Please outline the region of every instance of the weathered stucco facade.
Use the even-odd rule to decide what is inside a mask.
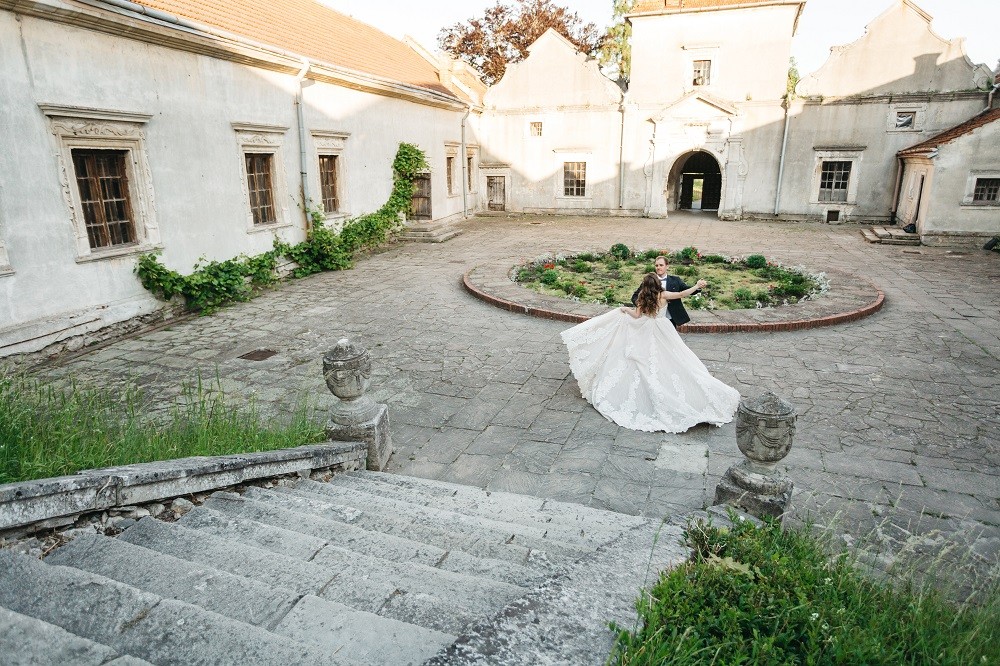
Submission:
[[[326,217],[332,223],[380,208],[392,188],[391,164],[401,141],[422,147],[431,166],[431,216],[436,220],[462,216],[464,209],[476,209],[479,183],[466,177],[470,157],[474,174],[479,161],[478,112],[465,117],[474,102],[440,91],[344,71],[256,44],[153,19],[110,6],[100,8],[57,0],[32,3],[28,12],[7,4],[0,12],[0,114],[4,118],[0,147],[4,160],[0,206],[0,355],[38,350],[59,341],[89,335],[110,324],[157,312],[164,308],[133,275],[138,253],[160,249],[165,266],[187,273],[199,259],[221,260],[268,251],[276,239],[294,243],[305,238],[304,193],[314,208],[322,202],[320,156],[334,167],[336,202]],[[121,154],[134,230],[132,241],[94,246],[83,210],[77,160]],[[269,155],[274,219],[255,225],[248,186],[247,155]],[[296,101],[302,79],[301,136]]]

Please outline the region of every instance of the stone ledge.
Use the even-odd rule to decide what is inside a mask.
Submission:
[[[713,311],[697,310],[689,311],[692,321],[678,328],[680,333],[716,333],[793,331],[810,329],[856,321],[878,312],[886,302],[884,292],[865,280],[831,271],[826,272],[831,281],[830,291],[819,300],[787,306],[751,310]],[[580,303],[533,292],[513,282],[501,267],[502,261],[476,267],[463,274],[462,286],[475,297],[502,309],[540,318],[571,323],[580,323],[607,311],[608,307],[597,304]]]
[[[368,444],[357,442],[335,442],[265,452],[208,457],[195,457],[86,471],[75,475],[0,485],[0,532],[42,523],[47,527],[71,519],[83,513],[160,500],[236,485],[247,481],[356,463],[359,469],[365,469]]]

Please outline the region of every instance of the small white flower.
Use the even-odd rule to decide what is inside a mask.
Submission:
[[[812,613],[810,617],[811,622],[812,621],[816,621],[819,617],[819,614],[817,613]]]

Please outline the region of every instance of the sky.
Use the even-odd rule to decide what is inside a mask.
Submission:
[[[486,7],[494,5],[496,0],[328,0],[321,0],[326,4],[374,26],[395,37],[410,35],[426,46],[437,49],[436,37],[440,29],[482,14]],[[791,50],[802,74],[813,72],[825,62],[831,46],[849,43],[864,35],[864,26],[897,0],[808,0]],[[1000,22],[1000,0],[916,0],[916,4],[934,17],[931,28],[944,39],[966,37],[966,52],[973,61],[995,68],[1000,57],[1000,38],[997,33]],[[612,0],[555,0],[556,4],[568,7],[578,12],[585,21],[592,22],[602,29],[611,22]]]

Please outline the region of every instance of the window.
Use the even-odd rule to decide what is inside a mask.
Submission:
[[[446,159],[446,175],[447,191],[449,195],[454,194],[454,172],[455,156],[448,156]]]
[[[338,188],[338,183],[337,179],[338,169],[338,155],[319,155],[319,159],[321,190],[322,201],[324,212],[328,214],[339,211]]]
[[[91,249],[96,249],[135,244],[136,236],[125,166],[127,150],[71,149],[74,170],[88,241]]]
[[[530,124],[530,129],[529,134],[533,137],[539,137],[543,136],[543,123],[540,121],[531,121]]]
[[[586,194],[586,162],[564,162],[564,185],[563,190],[564,196],[571,197],[584,197]]]
[[[115,110],[82,108],[40,104],[39,108],[49,119],[52,132],[59,142],[59,162],[63,195],[72,223],[78,263],[153,250],[159,243],[151,176],[145,143],[146,125],[152,116]],[[0,255],[0,274],[3,270],[4,258]]]
[[[848,198],[848,188],[852,165],[851,161],[823,161],[820,179],[819,202],[846,202]]]
[[[693,60],[693,67],[692,86],[706,86],[711,84],[711,60]]]
[[[273,224],[277,221],[275,215],[272,174],[274,155],[269,153],[245,153],[247,180],[251,211],[254,225],[262,225]]]
[[[972,202],[976,204],[995,204],[1000,203],[1000,178],[976,178],[973,194]]]
[[[474,190],[473,185],[474,181],[473,177],[473,173],[474,155],[467,155],[467,192],[473,192]]]
[[[909,111],[907,112],[897,112],[895,118],[895,129],[915,129],[916,113],[917,112]]]

